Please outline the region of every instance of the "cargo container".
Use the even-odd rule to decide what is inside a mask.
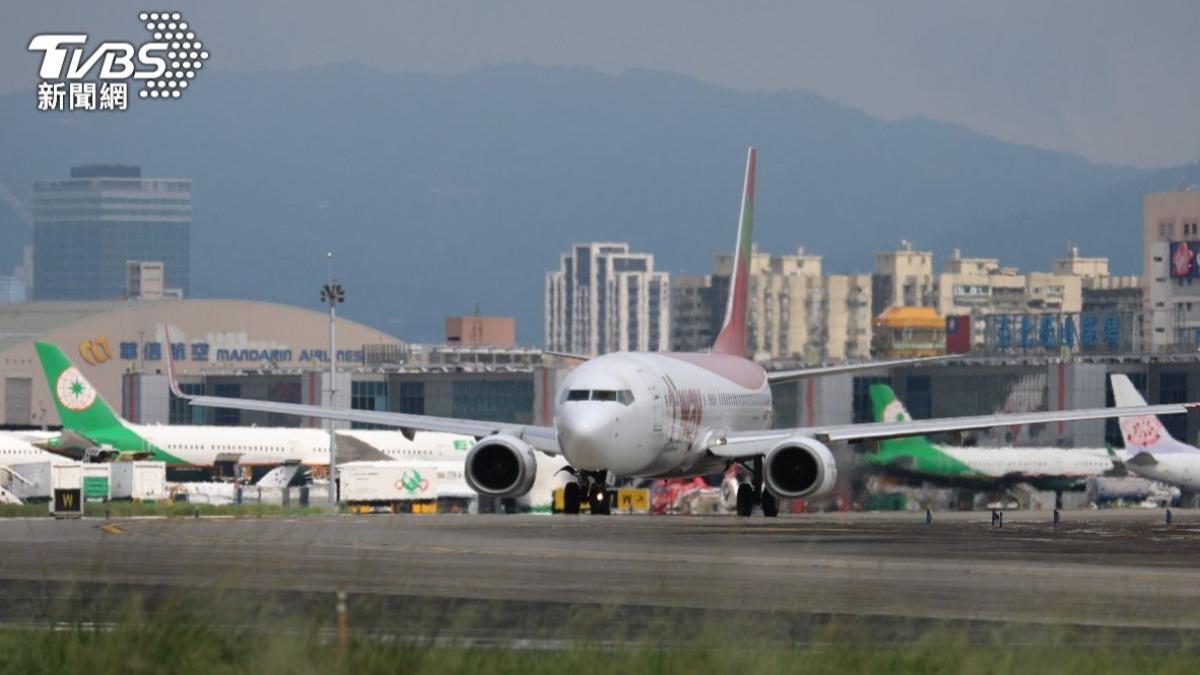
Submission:
[[[81,481],[82,497],[85,502],[104,502],[111,498],[110,490],[111,478],[111,463],[82,463],[81,468]]]
[[[112,500],[155,501],[165,500],[167,496],[166,481],[166,466],[164,462],[152,461],[118,461],[110,464],[111,468],[110,493]]]
[[[55,489],[66,490],[81,490],[82,463],[64,461],[46,461],[9,465],[10,472],[2,472],[0,479],[2,485],[18,498],[24,501],[50,500]],[[10,474],[16,474],[21,477],[17,478]]]

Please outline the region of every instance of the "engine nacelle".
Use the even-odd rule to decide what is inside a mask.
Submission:
[[[779,443],[766,454],[763,467],[765,487],[773,494],[782,498],[805,498],[822,496],[832,491],[837,479],[836,462],[832,453],[824,444],[810,437],[797,436]]]
[[[512,436],[500,434],[486,437],[477,442],[468,452],[464,464],[465,479],[469,487],[481,495],[502,498],[521,497],[531,490],[536,477],[537,463],[533,448],[523,441]]]

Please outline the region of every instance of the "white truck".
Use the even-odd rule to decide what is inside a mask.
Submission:
[[[435,512],[438,495],[438,465],[434,463],[391,461],[369,461],[340,464],[337,469],[338,494],[340,502],[359,512],[393,512],[422,513]]]
[[[166,466],[164,462],[156,461],[119,461],[110,463],[111,469],[110,492],[112,500],[159,501],[167,499],[166,474]]]

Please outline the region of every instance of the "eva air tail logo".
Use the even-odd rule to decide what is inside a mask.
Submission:
[[[895,399],[885,406],[882,416],[884,422],[898,422],[909,421],[910,418],[902,403],[899,400]]]
[[[429,490],[429,484],[428,480],[424,479],[418,471],[410,469],[401,474],[401,478],[397,483],[397,487],[405,490],[411,494],[418,491],[423,492]]]
[[[73,411],[81,411],[89,407],[94,401],[96,397],[96,392],[76,367],[68,367],[58,378],[55,390],[60,403],[67,408]]]

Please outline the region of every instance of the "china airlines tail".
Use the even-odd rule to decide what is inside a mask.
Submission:
[[[1131,456],[1144,451],[1152,455],[1178,453],[1200,453],[1199,449],[1179,441],[1172,437],[1156,415],[1142,415],[1131,417],[1119,417],[1119,424],[1124,440],[1126,452]],[[1116,407],[1121,407],[1146,405],[1146,401],[1125,374],[1112,374],[1110,378]]]
[[[756,151],[755,147],[750,147],[748,153],[745,178],[736,245],[731,276],[730,292],[723,324],[711,350],[714,353],[746,357],[746,313],[748,297],[749,268],[753,237],[753,209]]]

